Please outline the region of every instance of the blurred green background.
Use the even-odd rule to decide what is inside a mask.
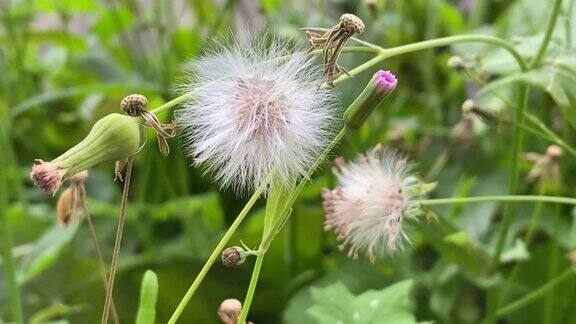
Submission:
[[[542,36],[552,1],[397,0],[373,1],[331,0],[179,0],[0,0],[0,172],[5,175],[6,198],[2,210],[12,226],[17,270],[26,322],[99,323],[104,294],[85,224],[63,230],[56,225],[55,199],[31,185],[28,174],[34,159],[51,160],[82,139],[96,120],[119,109],[119,101],[129,93],[144,93],[154,108],[175,97],[188,72],[187,63],[210,47],[211,39],[234,33],[261,29],[306,44],[299,27],[332,27],[343,12],[361,16],[367,27],[361,38],[387,48],[437,37],[467,33],[490,34],[513,40],[522,54],[531,55]],[[370,312],[375,319],[364,323],[390,323],[413,320],[446,323],[476,323],[483,317],[487,286],[502,284],[515,264],[521,264],[509,301],[524,295],[556,276],[570,264],[564,254],[576,248],[576,215],[570,206],[516,204],[510,238],[504,254],[502,273],[489,273],[487,267],[497,236],[502,205],[492,203],[436,208],[440,222],[421,221],[407,225],[413,245],[372,265],[365,258],[350,260],[338,249],[334,234],[323,232],[320,188],[335,185],[328,166],[324,168],[303,192],[286,227],[268,253],[249,318],[255,323],[331,323],[322,314],[344,310]],[[447,58],[458,53],[491,79],[513,73],[513,61],[503,52],[486,45],[459,45],[390,58],[377,68],[391,69],[399,78],[399,87],[359,131],[347,134],[336,154],[350,158],[380,142],[409,153],[423,179],[440,182],[432,197],[506,194],[511,131],[507,124],[488,125],[475,121],[473,145],[465,146],[454,137],[452,129],[461,119],[461,103],[473,96],[481,107],[504,115],[511,109],[493,95],[474,96],[481,86],[446,66]],[[161,158],[150,131],[148,145],[136,159],[128,215],[114,297],[122,322],[133,322],[137,310],[140,283],[145,270],[152,269],[159,277],[157,322],[166,322],[213,248],[246,201],[230,191],[223,192],[197,169],[191,168],[177,140],[171,140],[172,154]],[[215,312],[223,298],[244,299],[253,260],[235,269],[216,264],[182,315],[180,323],[219,323]],[[93,168],[87,181],[89,204],[106,260],[110,261],[122,185],[113,181],[113,164]],[[529,110],[570,144],[575,142],[574,130],[562,112],[561,89],[573,110],[576,99],[576,76],[560,85],[542,81],[531,94]],[[504,317],[506,323],[576,323],[576,280],[572,276],[548,296]],[[565,2],[544,71],[564,54],[567,64],[576,71],[576,59],[571,48],[575,0]],[[521,181],[521,193],[574,196],[574,158],[565,155],[560,164],[561,179],[554,183]],[[262,228],[263,203],[259,203],[230,244],[258,245]],[[372,70],[339,85],[342,112],[362,89]],[[4,268],[0,266],[0,322],[10,320]],[[534,212],[541,216],[535,240],[528,247],[521,239]],[[527,151],[543,153],[550,143],[528,134],[524,146]],[[371,58],[365,54],[342,54],[341,64],[349,69]],[[391,305],[370,311],[370,298],[380,298]],[[512,97],[514,88],[505,85],[499,88],[503,96]],[[521,169],[528,172],[533,164],[523,160]]]

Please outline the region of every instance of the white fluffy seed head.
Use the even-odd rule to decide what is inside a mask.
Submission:
[[[356,161],[347,164],[342,158],[337,158],[334,172],[339,180],[339,185],[333,190],[325,189],[323,193],[323,205],[326,215],[325,230],[334,230],[342,244],[341,249],[349,248],[348,257],[357,258],[359,250],[365,250],[371,261],[375,261],[377,256],[396,251],[408,238],[403,229],[403,221],[405,217],[414,218],[421,213],[419,202],[420,198],[415,189],[418,182],[416,177],[410,175],[412,167],[405,158],[393,151],[384,151],[379,145],[365,155],[359,155]]]
[[[217,50],[209,53],[194,62],[195,76],[186,86],[186,91],[196,90],[195,94],[179,112],[180,132],[188,155],[193,157],[195,165],[204,165],[223,187],[233,187],[238,191],[245,189],[251,190],[266,184],[272,171],[277,181],[285,185],[304,174],[328,143],[331,137],[335,102],[333,93],[319,88],[322,78],[321,67],[314,65],[310,58],[303,54],[294,54],[286,58],[279,58],[291,53],[294,49],[286,43],[268,37],[258,38],[235,39],[232,46],[220,45]]]

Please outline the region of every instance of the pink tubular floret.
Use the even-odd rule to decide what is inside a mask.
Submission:
[[[379,89],[383,91],[389,92],[395,89],[395,88],[397,84],[397,80],[395,75],[389,71],[385,70],[379,70],[374,74],[376,84]]]

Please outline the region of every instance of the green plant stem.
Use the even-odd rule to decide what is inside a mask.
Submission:
[[[130,156],[126,165],[126,171],[121,201],[120,212],[114,246],[111,264],[110,267],[110,272],[106,288],[106,293],[101,324],[107,324],[112,300],[117,264],[119,256],[123,233],[123,228],[125,223],[127,206],[128,204],[128,196],[130,188],[132,170],[134,157]]]
[[[382,53],[385,59],[394,56],[428,49],[436,47],[446,46],[459,43],[485,43],[494,45],[502,48],[509,52],[516,61],[521,71],[527,71],[528,67],[527,63],[511,44],[499,38],[490,36],[478,35],[459,35],[457,36],[452,36],[423,41],[406,45],[404,45],[392,48],[382,49]]]
[[[558,208],[556,208],[556,212],[554,216],[554,229],[553,234],[551,238],[551,251],[548,258],[548,280],[552,280],[557,273],[558,269],[558,262],[560,258],[560,252],[561,248],[558,241],[561,215],[561,210]],[[545,295],[544,305],[543,324],[549,324],[553,323],[553,307],[555,299],[555,287],[552,287]]]
[[[106,291],[108,280],[108,276],[106,272],[106,269],[100,246],[95,229],[92,219],[91,215],[86,205],[84,205],[84,214],[86,218],[89,236],[96,256],[97,262],[103,285],[103,287]],[[111,302],[111,308],[113,320],[115,324],[120,324],[114,300],[112,297]]]
[[[565,270],[554,279],[543,285],[537,289],[521,298],[499,309],[496,314],[497,317],[501,317],[507,315],[516,311],[524,307],[538,299],[545,296],[546,292],[554,288],[558,285],[562,283],[566,280],[571,278],[575,274],[573,268],[569,268]]]
[[[561,8],[562,0],[555,0],[550,18],[548,22],[542,43],[541,43],[537,53],[532,60],[529,65],[530,69],[537,67],[541,62],[544,56],[551,39],[559,13]]]
[[[244,324],[246,320],[247,315],[251,305],[257,284],[265,254],[265,251],[260,251],[256,259],[254,267],[249,285],[239,318],[237,324]]]
[[[530,223],[524,240],[527,248],[529,247],[536,232],[538,226],[543,205],[543,201],[538,201],[535,205],[534,210],[530,219]],[[505,302],[507,297],[518,274],[521,266],[521,262],[517,262],[514,267],[503,288],[501,295],[499,296],[497,306],[498,306]],[[539,196],[544,196],[545,186],[541,184],[539,191]]]
[[[524,119],[528,97],[528,87],[524,85],[521,85],[520,94],[520,102],[516,111],[515,118],[515,124],[512,141],[512,147],[511,166],[509,182],[509,194],[514,194],[517,190],[519,179],[519,163],[524,133],[522,128],[517,126],[524,124]],[[505,245],[508,232],[512,218],[511,206],[506,205],[504,211],[496,248],[495,252],[492,259],[492,266],[496,267]]]
[[[254,193],[242,210],[236,219],[231,225],[209,257],[208,259],[182,299],[174,312],[168,322],[170,324],[176,323],[181,314],[192,297],[215,261],[219,258],[220,254],[245,217],[258,199],[264,187],[259,187]]]
[[[512,202],[543,202],[576,205],[576,198],[553,196],[524,195],[523,195],[503,195],[499,196],[487,196],[465,197],[449,198],[429,199],[421,200],[421,205],[427,206],[451,204],[470,203],[491,202],[495,201]]]
[[[8,185],[8,179],[5,170],[1,170],[0,175],[0,225],[2,229],[1,233],[2,237],[2,250],[4,266],[4,273],[6,277],[8,295],[12,319],[12,321],[19,323],[23,323],[23,315],[19,289],[16,277],[15,267],[12,243],[13,245],[13,235],[9,217],[7,213],[9,200]],[[4,125],[0,125],[0,144],[5,147],[3,144],[7,141]],[[8,165],[4,163],[7,158],[6,154],[0,154],[1,155],[0,159],[3,166]]]

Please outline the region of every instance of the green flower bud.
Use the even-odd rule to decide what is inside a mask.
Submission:
[[[363,125],[366,120],[371,113],[386,96],[394,90],[397,84],[397,78],[390,72],[388,71],[378,70],[362,92],[344,113],[344,117],[347,128],[356,129]]]
[[[222,264],[228,267],[237,266],[241,264],[245,261],[246,257],[248,254],[243,248],[236,246],[227,248],[222,251],[221,258]]]
[[[64,180],[97,164],[108,161],[116,161],[125,159],[134,154],[139,150],[141,141],[141,135],[139,119],[120,114],[114,113],[104,117],[95,123],[88,135],[79,143],[49,163],[38,159],[32,167],[31,177],[37,186],[51,194],[58,190]]]

